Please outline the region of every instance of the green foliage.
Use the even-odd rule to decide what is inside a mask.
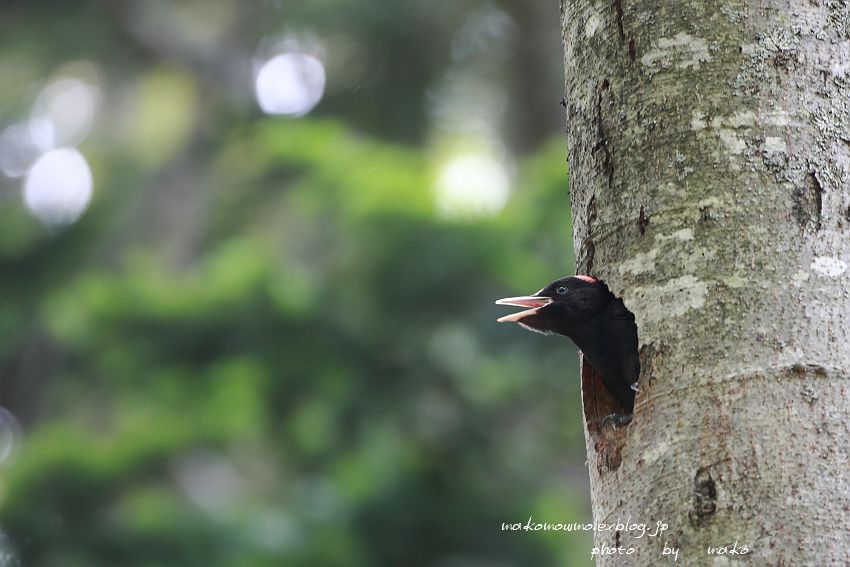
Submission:
[[[321,26],[326,42],[366,53],[370,73],[327,93],[323,118],[261,119],[228,99],[190,62],[175,61],[138,37],[136,2],[82,2],[79,10],[63,11],[52,1],[14,7],[0,29],[0,47],[14,76],[27,85],[51,73],[51,62],[76,57],[105,62],[105,93],[113,102],[95,135],[81,147],[95,174],[95,201],[77,225],[47,231],[10,197],[0,207],[0,401],[22,419],[25,434],[11,463],[0,463],[0,529],[23,564],[40,566],[137,565],[225,566],[302,565],[563,565],[587,558],[588,534],[502,532],[501,523],[587,521],[584,451],[575,350],[562,338],[543,338],[494,321],[505,311],[492,303],[498,297],[527,293],[573,269],[564,141],[553,138],[518,163],[507,207],[492,218],[444,218],[435,204],[435,164],[422,142],[428,129],[422,111],[427,91],[451,58],[451,36],[475,2],[319,1],[283,3],[287,22]],[[26,113],[26,94],[0,84],[3,125]],[[243,6],[247,14],[233,30],[278,25]],[[56,12],[63,15],[56,42],[36,40],[53,34]],[[18,182],[1,178],[14,197]]]
[[[569,483],[553,474],[560,460],[581,454],[576,366],[567,345],[532,340],[516,329],[497,326],[494,298],[558,276],[571,261],[565,254],[568,214],[564,194],[563,157],[557,142],[526,163],[508,209],[495,219],[461,223],[435,218],[424,160],[418,153],[357,137],[331,121],[265,122],[221,151],[217,207],[203,255],[191,266],[173,270],[142,245],[117,266],[76,268],[38,292],[38,325],[62,362],[53,369],[54,392],[43,401],[45,419],[29,432],[16,464],[5,474],[1,522],[28,560],[47,565],[60,556],[65,564],[260,564],[284,557],[294,564],[431,564],[450,557],[541,565],[579,544],[566,537],[539,543],[532,537],[500,533],[501,522],[518,521],[533,513],[542,494],[563,493]],[[235,155],[253,154],[252,172],[237,171]],[[19,253],[19,261],[44,249],[35,243]],[[186,490],[187,475],[209,487]],[[580,517],[582,511],[565,507],[557,516]],[[239,219],[226,218],[230,208],[240,211]]]

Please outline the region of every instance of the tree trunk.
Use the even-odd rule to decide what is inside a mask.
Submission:
[[[642,366],[634,422],[626,428],[601,427],[600,419],[614,407],[593,372],[585,363],[582,386],[595,523],[634,522],[669,526],[658,537],[641,537],[634,525],[597,531],[595,545],[621,548],[622,556],[603,548],[605,565],[658,565],[665,548],[678,550],[679,564],[717,564],[708,549],[735,545],[753,565],[844,565],[850,555],[850,367],[850,291],[850,2],[843,0],[636,0],[562,0],[570,176],[578,271],[603,279],[637,316]]]

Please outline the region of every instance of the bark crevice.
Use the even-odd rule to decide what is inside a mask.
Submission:
[[[710,467],[701,467],[697,469],[694,479],[694,485],[693,508],[689,513],[689,518],[693,526],[701,528],[705,526],[711,519],[714,515],[717,509],[717,488],[715,480],[712,476]]]

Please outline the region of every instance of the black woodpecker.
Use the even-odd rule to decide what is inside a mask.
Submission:
[[[622,424],[631,421],[640,370],[637,331],[634,315],[626,309],[621,299],[616,298],[603,282],[587,275],[575,275],[554,281],[533,295],[500,299],[497,304],[525,307],[525,310],[499,318],[498,322],[515,322],[530,330],[545,334],[557,333],[568,337],[576,344],[590,364],[600,373],[606,388],[626,410],[627,414],[609,416],[615,423]]]

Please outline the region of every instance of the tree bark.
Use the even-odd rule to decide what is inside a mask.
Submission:
[[[843,0],[562,0],[569,158],[575,245],[579,272],[601,277],[637,316],[642,367],[634,421],[626,428],[601,427],[600,419],[614,407],[593,372],[585,363],[582,386],[594,517],[596,523],[634,522],[669,526],[660,536],[640,538],[635,527],[596,531],[595,545],[635,550],[631,555],[605,554],[599,559],[606,565],[659,565],[665,548],[679,548],[678,564],[723,564],[736,555],[717,560],[707,548],[735,545],[755,565],[844,565],[850,555],[850,406],[850,270],[850,2]]]

